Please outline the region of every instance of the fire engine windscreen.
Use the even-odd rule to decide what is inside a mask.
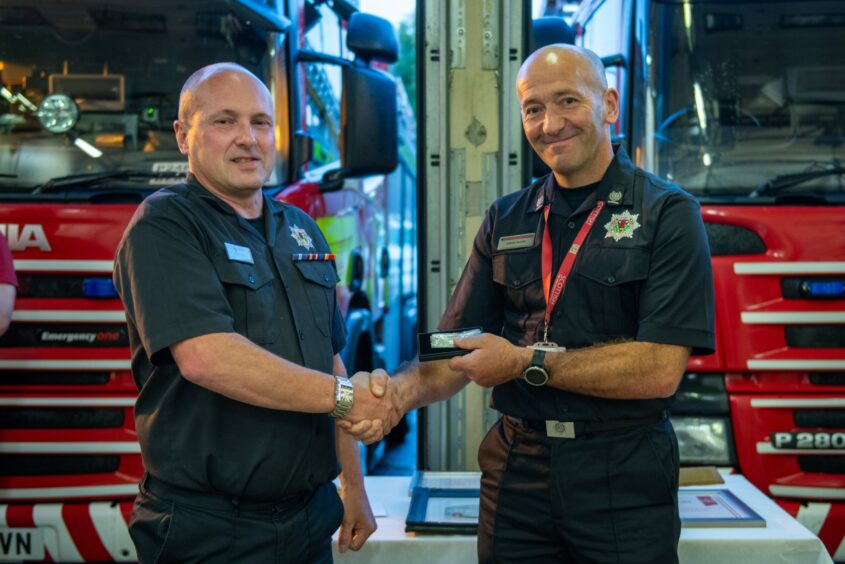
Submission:
[[[652,20],[663,25],[667,33],[650,35],[644,60],[635,63],[645,65],[644,74],[648,79],[643,137],[654,146],[655,162],[644,163],[646,167],[678,183],[697,195],[731,196],[764,195],[762,185],[784,175],[804,175],[796,182],[778,182],[777,195],[813,195],[830,200],[843,197],[844,177],[841,170],[845,152],[845,22],[845,3],[836,0],[814,1],[769,2],[737,1],[654,2]]]
[[[176,145],[171,124],[177,118],[178,98],[183,81],[197,68],[220,60],[240,63],[261,78],[266,79],[268,34],[244,21],[222,1],[189,0],[176,3],[159,0],[136,2],[125,0],[38,0],[31,2],[0,5],[0,191],[30,190],[52,178],[122,169],[144,173],[183,176],[187,165]],[[79,112],[70,131],[51,132],[43,125],[64,117],[55,115],[55,104],[43,104],[45,99],[58,93],[72,98]]]

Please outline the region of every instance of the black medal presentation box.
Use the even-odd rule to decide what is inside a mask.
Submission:
[[[471,327],[446,331],[439,331],[418,334],[419,348],[419,361],[427,361],[445,359],[470,353],[472,351],[454,346],[454,339],[482,335],[482,328],[478,327]]]

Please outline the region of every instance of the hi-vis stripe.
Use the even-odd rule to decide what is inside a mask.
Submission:
[[[789,274],[830,274],[845,273],[845,262],[753,262],[749,263],[734,263],[734,273],[742,275]]]
[[[131,361],[127,360],[80,360],[76,359],[60,360],[25,360],[0,360],[0,369],[33,369],[80,370],[131,370]]]
[[[0,505],[0,527],[20,527],[27,528],[34,525],[44,532],[45,555],[47,561],[63,562],[104,561],[107,557],[116,562],[137,562],[137,554],[128,532],[127,524],[121,512],[121,505],[110,502],[93,502],[82,506],[54,503],[39,504],[30,506],[18,506],[18,516],[20,520],[20,509],[25,508],[28,514],[24,516],[26,523],[9,523],[8,505]],[[132,486],[136,492],[138,486]],[[90,520],[84,518],[86,513]]]
[[[32,499],[79,498],[88,499],[95,497],[125,496],[137,494],[138,490],[137,484],[115,484],[100,486],[78,486],[35,488],[14,488],[0,489],[0,498],[11,500]]]
[[[76,546],[62,517],[62,504],[57,503],[37,504],[33,510],[33,519],[36,526],[40,528],[52,528],[54,535],[44,534],[44,542],[46,551],[52,555],[54,560],[67,562],[72,561],[83,561],[82,556]]]
[[[744,324],[836,324],[845,323],[845,311],[834,312],[741,312],[741,319]]]
[[[107,260],[39,260],[19,259],[14,261],[15,271],[42,272],[56,271],[67,272],[103,272],[112,273],[114,266],[113,261]]]
[[[72,322],[106,322],[123,323],[127,320],[124,311],[108,310],[14,310],[12,316],[12,320],[20,322],[43,321],[59,322],[63,321]]]
[[[829,536],[830,531],[821,531],[824,527],[833,506],[829,503],[812,503],[801,504],[795,519],[798,521],[812,532],[824,539]],[[831,556],[837,562],[845,561],[845,535],[843,535],[837,544],[833,544],[838,547]],[[834,531],[835,535],[839,531]]]
[[[89,510],[92,521],[98,535],[104,546],[114,560],[128,562],[137,560],[136,550],[129,534],[125,520],[121,514],[119,505],[114,505],[108,502],[99,502],[89,504]]]
[[[0,454],[39,454],[43,453],[56,454],[129,454],[140,453],[140,444],[132,441],[111,442],[85,441],[87,442],[0,442]]]

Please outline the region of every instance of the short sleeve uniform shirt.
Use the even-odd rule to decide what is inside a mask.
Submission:
[[[329,254],[329,246],[313,220],[296,207],[264,197],[263,233],[190,177],[188,182],[159,190],[142,203],[126,231],[116,254],[115,284],[126,308],[134,376],[140,390],[134,415],[145,468],[156,477],[175,486],[201,491],[214,491],[248,499],[277,500],[313,489],[337,476],[333,421],[325,414],[308,414],[266,409],[235,401],[189,382],[180,374],[168,348],[179,341],[211,333],[238,333],[268,351],[297,364],[331,374],[333,357],[345,345],[345,327],[334,295],[338,277],[332,261],[295,261],[294,254]]]
[[[527,346],[542,340],[546,303],[542,285],[541,246],[544,226],[543,208],[548,200],[552,203],[549,221],[554,258],[553,277],[584,222],[599,200],[606,202],[578,254],[564,292],[551,314],[549,339],[570,350],[618,340],[633,340],[692,347],[694,354],[710,354],[714,348],[714,295],[709,249],[697,200],[681,189],[635,167],[621,147],[615,147],[615,157],[601,182],[577,209],[569,209],[564,198],[553,198],[557,188],[552,174],[519,191],[500,198],[490,207],[474,242],[473,251],[440,323],[441,330],[481,325],[486,332],[502,335],[514,344]],[[493,407],[506,414],[522,418],[595,421],[641,417],[658,413],[670,405],[670,399],[616,400],[585,396],[549,387],[531,387],[519,377],[493,389]]]

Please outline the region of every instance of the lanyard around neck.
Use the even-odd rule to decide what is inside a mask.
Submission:
[[[551,316],[553,310],[564,290],[576,258],[584,241],[604,206],[606,202],[598,200],[594,208],[581,227],[560,266],[553,285],[551,283],[553,252],[549,226],[549,216],[551,203],[547,203],[544,207],[544,230],[542,244],[542,277],[546,308],[544,323],[544,336],[543,341],[547,343]]]

